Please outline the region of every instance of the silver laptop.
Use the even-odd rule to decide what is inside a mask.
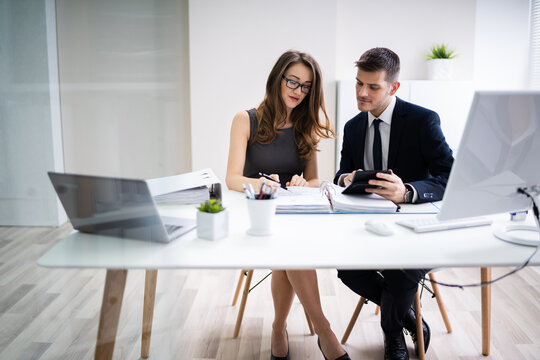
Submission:
[[[49,177],[68,216],[74,228],[82,232],[103,235],[143,240],[155,242],[169,242],[192,230],[196,227],[196,221],[192,219],[165,217],[160,216],[146,182],[141,180],[80,175],[49,172]]]

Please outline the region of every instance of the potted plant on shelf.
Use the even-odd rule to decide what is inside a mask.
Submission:
[[[198,208],[197,217],[197,234],[199,238],[214,240],[226,237],[228,234],[228,212],[222,205],[220,200],[210,199],[201,204]]]
[[[437,44],[432,47],[430,52],[427,56],[428,62],[428,80],[452,80],[453,60],[456,55],[454,51],[450,49],[444,44]]]

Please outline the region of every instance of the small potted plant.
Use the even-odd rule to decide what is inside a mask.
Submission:
[[[214,199],[210,199],[201,204],[198,208],[197,217],[197,233],[199,238],[214,240],[226,237],[228,234],[228,211],[222,206],[221,201]]]
[[[428,64],[428,79],[433,80],[452,80],[453,60],[456,55],[454,51],[450,49],[444,44],[437,44],[432,47],[430,52],[427,56]]]

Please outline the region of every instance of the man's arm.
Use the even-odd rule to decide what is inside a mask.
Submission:
[[[427,166],[429,173],[428,177],[421,180],[408,182],[415,189],[418,196],[417,203],[437,201],[442,200],[445,189],[453,162],[452,152],[445,139],[441,129],[439,116],[433,111],[425,122],[421,129],[419,129],[422,141],[421,144],[421,154]]]

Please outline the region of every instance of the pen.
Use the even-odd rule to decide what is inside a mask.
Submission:
[[[259,172],[259,176],[263,177],[274,182],[278,182],[276,180],[271,177],[267,174]],[[287,190],[287,186],[286,188],[285,184],[279,183],[282,188],[286,190]]]
[[[251,193],[251,199],[255,199],[255,193],[253,187],[251,183],[248,184],[248,185],[250,193]]]
[[[245,193],[247,198],[250,199],[252,198],[251,195],[248,190],[245,184],[243,183],[242,182],[242,186],[244,193]]]
[[[262,184],[259,192],[259,196],[258,199],[263,199],[264,197],[265,190],[264,192],[264,190],[266,186],[266,180],[263,180],[263,184]]]

